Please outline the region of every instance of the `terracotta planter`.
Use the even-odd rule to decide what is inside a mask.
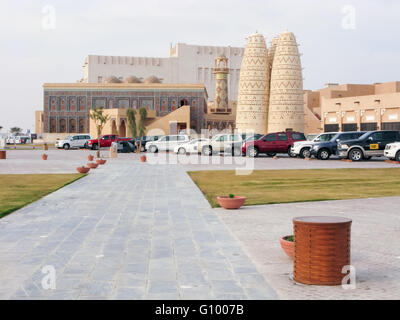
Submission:
[[[294,255],[295,243],[291,241],[288,241],[285,239],[291,236],[286,236],[282,238],[281,237],[280,242],[281,246],[283,250],[292,260],[294,259]]]
[[[96,169],[99,165],[98,163],[88,163],[87,166],[92,169]]]
[[[47,154],[42,154],[42,160],[47,160],[48,156]]]
[[[96,160],[97,164],[102,165],[104,165],[106,162],[106,160],[102,159],[98,159]]]
[[[0,159],[6,159],[6,151],[0,151]]]
[[[89,155],[88,157],[88,161],[93,161],[94,160],[94,156],[93,155]]]
[[[79,173],[83,173],[84,174],[89,172],[90,170],[90,168],[86,167],[78,167],[77,170]]]
[[[238,209],[244,205],[246,198],[247,197],[235,196],[234,198],[230,198],[227,196],[219,196],[221,197],[217,197],[218,202],[220,206],[226,209]]]
[[[278,160],[279,159],[278,156],[274,156],[273,158],[274,160]]]
[[[141,162],[146,162],[147,160],[146,156],[141,156],[140,159]]]

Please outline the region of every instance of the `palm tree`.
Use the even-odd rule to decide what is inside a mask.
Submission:
[[[135,110],[131,109],[128,109],[127,112],[127,116],[128,126],[131,133],[135,142],[135,146],[136,144],[137,128],[136,119]]]
[[[138,128],[140,140],[140,143],[138,151],[139,152],[141,151],[142,143],[142,137],[145,135],[146,129],[145,123],[147,118],[147,111],[145,107],[143,107],[139,109],[139,114],[140,116]]]
[[[3,128],[2,125],[1,127],[0,125],[0,132]]]
[[[109,121],[110,117],[109,115],[104,114],[104,108],[102,107],[96,107],[91,110],[90,117],[95,123],[97,131],[98,139],[98,149],[96,154],[97,158],[100,158],[100,142],[102,131],[106,123]]]
[[[10,132],[14,135],[18,135],[22,130],[21,128],[17,127],[12,127],[11,129],[10,127]]]

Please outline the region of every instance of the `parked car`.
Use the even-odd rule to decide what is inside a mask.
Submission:
[[[184,154],[189,153],[201,153],[201,149],[199,147],[201,143],[207,141],[207,139],[205,138],[197,138],[199,139],[194,139],[186,143],[180,144],[174,147],[174,153]]]
[[[291,157],[295,156],[291,153],[291,146],[297,141],[306,141],[305,137],[303,133],[295,132],[279,132],[277,133],[270,133],[264,136],[257,140],[243,143],[242,148],[242,154],[247,155],[251,157],[256,157],[260,154],[266,154],[269,156],[274,156],[279,153],[288,153]]]
[[[291,148],[291,151],[293,155],[299,156],[302,158],[307,158],[311,157],[311,149],[314,143],[325,142],[327,142],[331,140],[337,133],[338,132],[335,132],[331,133],[323,133],[318,135],[311,140],[302,141],[294,142]]]
[[[400,161],[400,142],[393,142],[395,143],[391,143],[387,144],[383,155],[391,160]]]
[[[100,148],[105,147],[111,147],[112,142],[127,141],[129,141],[133,139],[131,138],[120,138],[118,135],[112,134],[108,135],[102,135],[100,141]],[[95,150],[99,148],[99,143],[98,139],[91,139],[87,141],[86,148],[91,148],[89,149]]]
[[[369,159],[373,156],[383,156],[387,145],[396,142],[400,142],[400,131],[371,131],[364,134],[357,139],[349,140],[343,140],[338,143],[338,153],[340,157],[347,158],[354,161],[359,161],[363,159]]]
[[[135,143],[136,141],[132,139],[133,140],[127,141],[118,141],[118,153],[128,153],[135,152],[136,148],[136,144]]]
[[[146,145],[147,143],[159,140],[163,135],[159,135],[155,136],[146,136],[142,137],[141,152],[144,152],[146,149]],[[137,137],[136,140],[136,147],[139,148],[140,146],[140,137]]]
[[[154,141],[146,143],[146,150],[153,153],[160,151],[173,151],[176,146],[186,143],[190,141],[190,139],[188,135],[167,135],[162,137],[156,141]]]
[[[62,148],[66,150],[67,150],[71,148],[84,148],[88,141],[93,138],[90,135],[86,134],[75,134],[77,135],[72,135],[68,136],[64,139],[55,141],[55,147],[58,148]]]
[[[354,139],[357,139],[365,133],[364,131],[355,131],[353,132],[344,132],[338,133],[332,137],[329,141],[314,143],[311,149],[311,155],[321,160],[327,160],[333,155],[337,155],[337,147],[339,142],[342,141]]]
[[[241,134],[217,134],[212,139],[208,139],[200,144],[199,148],[201,148],[201,152],[203,155],[210,156],[214,153],[224,152],[228,152],[236,157],[241,155],[240,147],[243,141]]]

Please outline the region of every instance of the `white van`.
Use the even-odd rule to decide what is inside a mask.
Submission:
[[[84,148],[87,142],[93,138],[90,135],[86,134],[79,134],[75,135],[67,136],[65,139],[56,141],[55,146],[57,148],[62,148],[66,150],[70,149],[71,148]]]
[[[159,140],[150,142],[149,141],[146,145],[146,150],[153,153],[160,151],[173,151],[176,146],[186,143],[190,141],[190,137],[187,135],[165,135],[167,136],[162,136]]]

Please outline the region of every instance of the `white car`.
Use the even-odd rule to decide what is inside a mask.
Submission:
[[[174,153],[184,154],[189,153],[201,153],[201,149],[199,149],[201,143],[206,141],[209,139],[203,138],[197,138],[199,139],[190,140],[192,141],[186,143],[175,146],[174,151]]]
[[[56,141],[55,146],[57,148],[62,148],[66,150],[70,149],[71,148],[84,148],[87,142],[93,138],[90,135],[86,134],[79,134],[75,135],[67,136],[65,139]]]
[[[330,140],[338,133],[334,132],[329,132],[331,133],[324,133],[320,134],[312,140],[311,141],[305,140],[307,141],[300,141],[294,142],[294,143],[291,148],[291,153],[295,156],[299,156],[302,158],[307,158],[311,157],[311,148],[314,143],[331,141]]]
[[[218,134],[211,139],[207,139],[206,141],[201,142],[199,148],[201,149],[201,153],[204,155],[210,156],[214,153],[224,152],[228,152],[235,156],[241,156],[241,148],[243,141],[242,136],[238,134]]]
[[[387,144],[385,149],[384,152],[384,156],[390,159],[391,160],[400,161],[400,142],[395,142],[393,143]]]
[[[165,135],[167,136],[162,136],[159,140],[146,143],[146,150],[152,153],[153,153],[160,151],[173,151],[176,146],[187,143],[191,140],[190,139],[188,135]]]

